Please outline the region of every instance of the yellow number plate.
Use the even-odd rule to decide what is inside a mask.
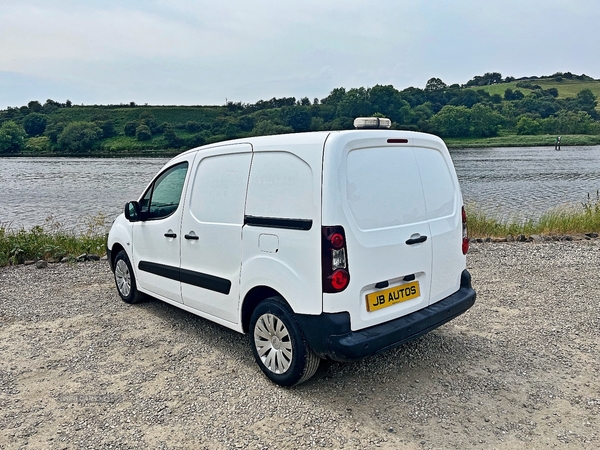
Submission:
[[[376,292],[366,295],[367,309],[370,312],[393,305],[394,304],[410,300],[420,296],[419,281],[414,281],[409,283],[404,284],[381,291]]]

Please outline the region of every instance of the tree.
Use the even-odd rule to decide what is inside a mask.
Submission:
[[[352,118],[369,116],[374,112],[370,102],[368,90],[363,87],[357,88],[350,89],[339,103],[337,107],[337,116],[340,116]]]
[[[30,113],[24,118],[23,123],[23,127],[26,133],[30,136],[38,136],[43,134],[46,128],[47,122],[47,118],[45,115],[38,113]]]
[[[514,91],[512,89],[508,88],[505,91],[504,96],[504,100],[508,101],[517,100],[524,98],[524,94],[519,90],[518,89]]]
[[[130,121],[125,124],[124,128],[124,132],[125,136],[133,137],[135,135],[138,124],[135,122]]]
[[[333,89],[329,95],[325,98],[321,100],[321,104],[326,105],[331,105],[335,106],[340,102],[342,101],[346,94],[346,92],[345,88],[341,87],[342,88],[337,88]]]
[[[282,108],[281,113],[281,118],[285,125],[292,127],[295,132],[302,132],[309,131],[311,127],[311,121],[312,119],[309,108],[304,106],[293,106],[291,107],[286,107]]]
[[[163,133],[163,137],[170,148],[180,148],[183,143],[182,139],[177,136],[173,128],[170,124],[165,124]]]
[[[391,119],[393,123],[400,124],[409,122],[410,118],[410,105],[402,97],[399,91],[398,91],[391,85],[377,85],[369,90],[369,98],[372,109],[375,113],[381,113],[385,117]]]
[[[22,127],[21,127],[12,121],[6,121],[0,127],[0,153],[12,153],[20,151],[22,149],[24,142],[25,132]]]
[[[446,105],[439,112],[432,117],[431,122],[432,127],[443,137],[465,137],[470,135],[470,126],[471,114],[469,109],[464,106],[456,106]]]
[[[185,125],[186,132],[193,133],[200,131],[202,127],[200,123],[196,121],[187,121]]]
[[[57,144],[59,136],[65,128],[66,124],[65,122],[52,122],[46,126],[45,134],[53,144]]]
[[[263,120],[258,122],[257,123],[252,132],[253,135],[259,136],[263,135],[282,134],[289,133],[293,132],[293,128],[288,126],[278,125],[269,120]]]
[[[107,120],[99,119],[94,121],[94,122],[102,131],[102,137],[105,138],[116,136],[117,134],[116,130],[114,126],[114,122],[111,120]]]
[[[31,112],[36,112],[36,113],[42,110],[42,106],[39,101],[31,101],[28,103],[28,107]]]
[[[555,115],[541,121],[541,124],[544,132],[551,134],[596,134],[599,130],[599,126],[587,112],[583,111],[572,112],[574,111],[561,110]]]
[[[439,91],[443,90],[447,88],[447,85],[439,78],[432,78],[427,81],[425,88],[425,91]]]
[[[531,115],[526,114],[519,117],[516,126],[516,131],[518,135],[532,135],[539,134],[541,129],[541,125],[540,120],[531,116]]]
[[[473,107],[476,104],[482,101],[481,96],[479,93],[471,89],[464,89],[457,93],[457,94],[449,103],[449,105],[458,106],[465,106],[469,108]]]
[[[139,124],[143,124],[146,125],[153,133],[154,129],[158,126],[156,119],[153,114],[149,111],[145,111],[141,112],[139,116]]]
[[[577,93],[574,102],[576,109],[582,110],[586,112],[594,118],[598,118],[598,114],[595,109],[597,105],[597,99],[593,92],[589,89],[583,89]]]
[[[466,87],[475,86],[485,86],[495,84],[502,83],[503,79],[501,74],[497,72],[492,72],[490,73],[486,73],[482,76],[476,76],[465,84]]]
[[[95,124],[91,122],[78,121],[69,123],[59,135],[57,143],[61,149],[72,152],[84,152],[93,148],[98,142],[102,134],[102,130]]]
[[[135,135],[137,140],[140,141],[146,141],[151,140],[152,136],[151,130],[150,129],[147,125],[143,124],[141,124],[136,128],[136,132]]]
[[[487,137],[496,136],[504,119],[501,115],[488,106],[478,103],[472,107],[470,113],[471,117],[470,120],[471,124],[470,135],[474,137]]]

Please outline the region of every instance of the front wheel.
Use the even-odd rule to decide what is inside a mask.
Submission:
[[[123,301],[132,304],[140,302],[142,299],[142,294],[138,291],[134,274],[128,257],[125,251],[123,250],[116,255],[114,263],[114,276],[117,289],[119,294]]]
[[[292,312],[281,297],[271,297],[259,304],[253,313],[250,322],[250,341],[253,353],[258,364],[267,377],[277,384],[283,386],[291,386],[302,383],[312,377],[318,368],[320,360],[309,346]]]

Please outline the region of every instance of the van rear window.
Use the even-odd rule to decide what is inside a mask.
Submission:
[[[346,186],[346,197],[353,217],[358,227],[363,230],[382,229],[446,217],[455,213],[457,209],[457,189],[452,173],[440,151],[428,148],[388,147],[386,148],[367,148],[351,150],[347,155]]]
[[[386,147],[388,148],[368,148],[352,150],[348,153],[346,172],[346,197],[353,217],[358,227],[363,230],[369,230],[387,228],[425,221],[426,217],[425,200],[417,161],[411,148]]]

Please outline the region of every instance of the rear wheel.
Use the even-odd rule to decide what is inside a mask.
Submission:
[[[138,291],[134,274],[126,252],[122,250],[116,255],[114,265],[115,269],[114,274],[115,281],[118,292],[123,301],[132,304],[140,302],[142,299],[142,294]]]
[[[320,359],[310,348],[292,312],[281,297],[271,297],[259,304],[253,313],[250,322],[250,341],[253,353],[259,366],[269,379],[282,386],[291,386],[302,383],[314,375],[318,367]]]

